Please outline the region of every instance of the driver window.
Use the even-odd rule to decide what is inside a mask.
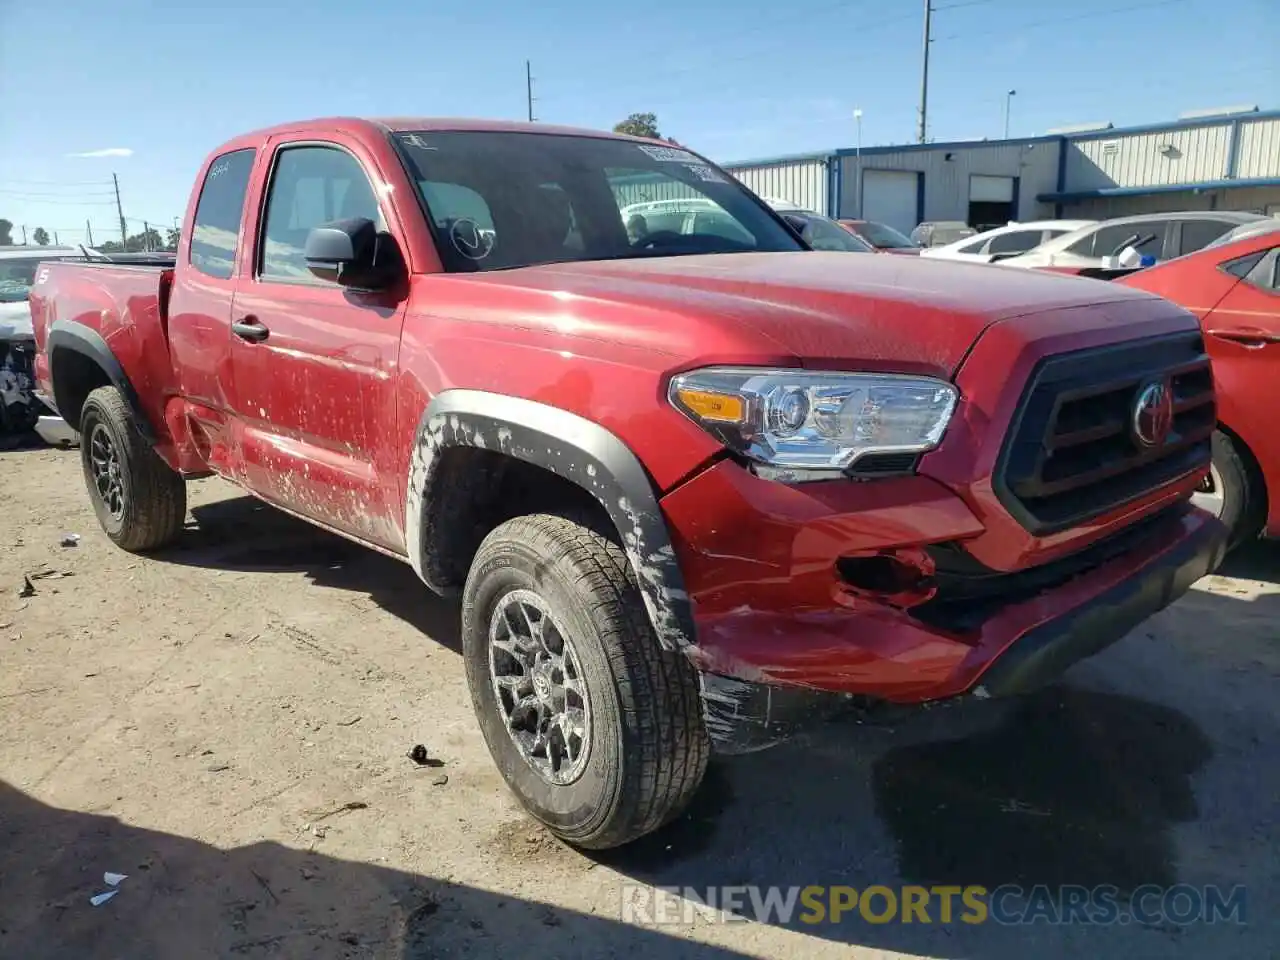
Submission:
[[[259,275],[261,279],[305,281],[322,284],[308,269],[304,255],[306,239],[311,229],[333,221],[361,217],[372,220],[380,229],[384,228],[378,205],[370,183],[358,161],[345,151],[336,148],[307,146],[284,148],[279,152],[267,199]]]

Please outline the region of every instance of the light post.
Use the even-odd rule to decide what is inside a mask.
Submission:
[[[853,111],[856,127],[856,143],[855,156],[856,178],[855,186],[857,193],[857,216],[861,220],[863,212],[861,151],[862,139],[862,121],[863,111],[858,107]]]
[[[1009,89],[1006,95],[1004,117],[1004,139],[1009,139],[1010,123],[1011,100],[1018,93],[1015,89]]]

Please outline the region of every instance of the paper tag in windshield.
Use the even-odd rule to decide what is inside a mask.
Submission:
[[[726,182],[724,177],[717,171],[713,168],[704,164],[691,163],[685,165],[699,180],[707,182]]]
[[[639,149],[651,158],[660,162],[673,162],[689,164],[696,164],[700,162],[697,157],[685,150],[667,147],[644,145],[639,145]]]

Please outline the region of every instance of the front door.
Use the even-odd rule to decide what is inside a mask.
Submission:
[[[235,409],[246,485],[264,498],[328,526],[394,550],[403,549],[399,507],[392,499],[400,481],[389,475],[396,422],[394,391],[405,292],[357,292],[312,275],[302,255],[309,230],[334,220],[364,216],[388,230],[369,173],[374,164],[354,142],[335,142],[275,143],[251,271],[245,270],[236,292],[232,317],[232,359]]]

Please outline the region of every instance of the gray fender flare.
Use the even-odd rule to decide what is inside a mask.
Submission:
[[[406,551],[417,574],[435,591],[442,587],[432,581],[426,560],[431,545],[425,542],[426,515],[442,451],[456,445],[491,450],[544,468],[586,490],[603,506],[619,532],[627,557],[635,572],[649,617],[662,647],[675,651],[694,644],[695,634],[691,605],[665,522],[648,475],[635,455],[620,439],[600,425],[566,411],[529,400],[481,391],[453,389],[434,396],[418,423],[408,471],[405,523]]]

